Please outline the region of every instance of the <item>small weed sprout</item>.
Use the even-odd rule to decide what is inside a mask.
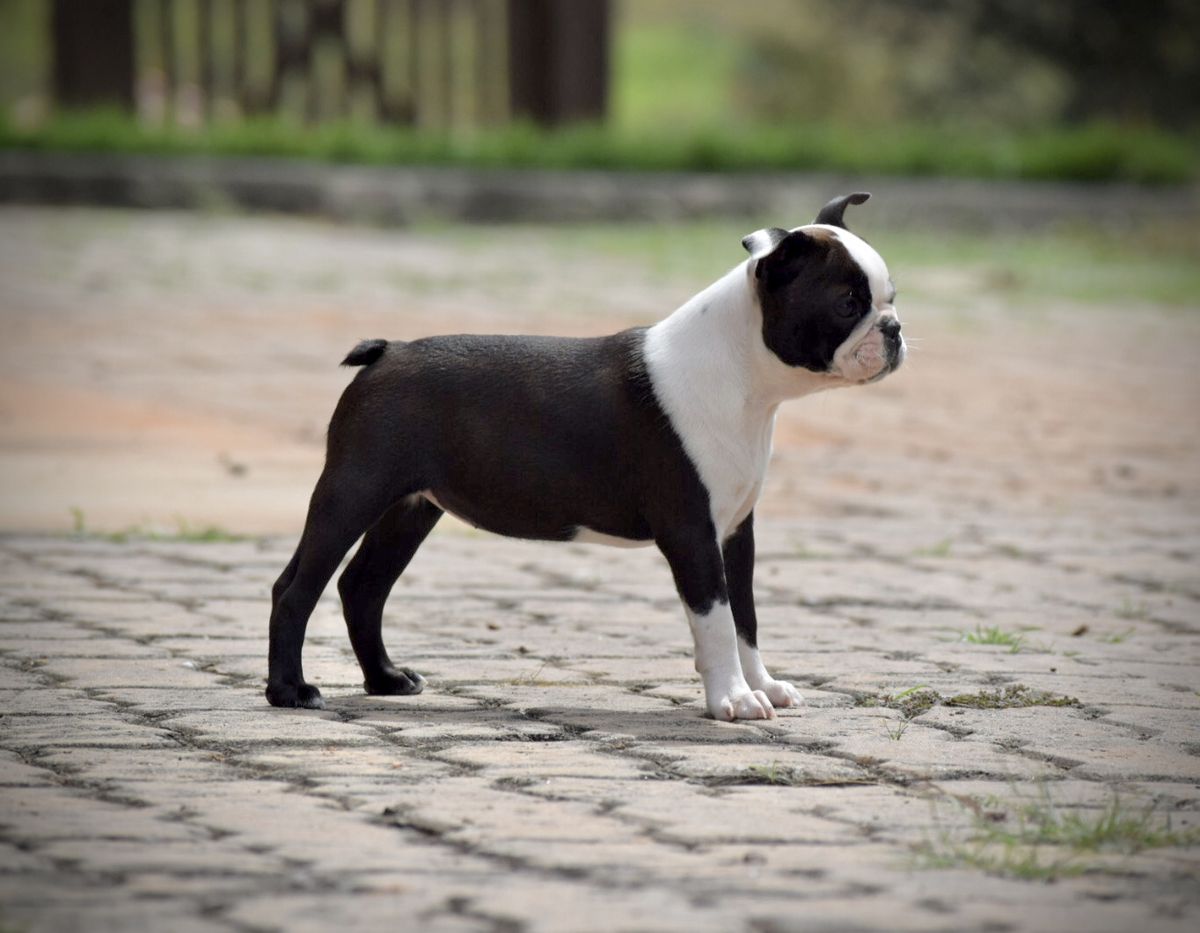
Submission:
[[[108,532],[95,531],[88,527],[85,512],[79,507],[73,506],[68,509],[72,517],[72,534],[120,544],[133,540],[162,541],[174,541],[196,543],[225,543],[245,540],[244,536],[229,531],[215,524],[194,525],[181,516],[176,516],[174,520],[174,530],[165,530],[145,522]]]
[[[991,626],[986,628],[981,625],[977,625],[975,631],[963,633],[961,640],[969,644],[1004,646],[1008,647],[1011,653],[1019,653],[1025,644],[1026,637],[1021,634],[1005,631],[998,626]]]
[[[753,779],[753,782],[772,785],[791,785],[795,783],[795,777],[791,770],[781,765],[777,761],[773,761],[768,765],[751,765],[746,770],[749,777]]]
[[[913,552],[914,556],[919,557],[946,558],[950,556],[953,545],[953,539],[946,538],[928,547],[918,549]]]
[[[540,676],[545,669],[548,662],[543,661],[537,669],[529,673],[515,676],[508,681],[509,685],[520,686],[535,686],[540,685]]]
[[[885,719],[887,723],[885,727],[888,738],[894,741],[900,741],[911,724],[912,720],[908,718],[903,718],[893,723]]]
[[[901,713],[901,719],[894,721],[885,717],[878,717],[884,720],[886,734],[892,741],[899,741],[908,729],[913,719],[923,714],[939,702],[941,698],[937,692],[932,690],[925,684],[919,684],[892,694],[865,698],[859,704],[865,706],[879,706],[897,710]]]
[[[1148,605],[1142,602],[1134,603],[1129,597],[1125,597],[1120,608],[1115,613],[1118,618],[1125,620],[1134,621],[1145,620],[1149,618],[1150,614],[1150,610]]]

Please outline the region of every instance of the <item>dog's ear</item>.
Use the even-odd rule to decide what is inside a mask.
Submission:
[[[749,252],[752,259],[761,259],[773,252],[780,243],[789,236],[789,231],[775,226],[758,230],[745,236],[741,242],[744,248]]]
[[[836,197],[824,206],[817,216],[815,223],[829,225],[847,229],[844,220],[844,211],[848,204],[860,205],[870,198],[870,193],[860,192]]]
[[[756,261],[755,274],[759,280],[775,280],[781,276],[790,277],[789,270],[796,261],[808,256],[816,245],[814,239],[801,230],[789,231],[778,228],[767,228],[753,233],[743,239],[743,245],[751,254],[751,258]]]

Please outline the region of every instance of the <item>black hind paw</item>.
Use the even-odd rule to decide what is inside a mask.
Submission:
[[[292,708],[323,709],[325,704],[320,692],[315,686],[305,683],[298,684],[268,684],[266,691],[266,698],[270,704],[277,707]]]
[[[423,689],[425,681],[421,675],[408,669],[390,667],[367,679],[363,685],[367,693],[373,695],[412,695],[419,694]]]

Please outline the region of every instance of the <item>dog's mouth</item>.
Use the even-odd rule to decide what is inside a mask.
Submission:
[[[902,336],[898,334],[894,336],[885,336],[885,362],[883,367],[878,373],[867,380],[867,384],[878,382],[898,369],[904,361],[907,349]]]
[[[906,352],[903,338],[900,334],[888,335],[878,328],[871,328],[859,342],[835,359],[830,373],[852,384],[863,385],[878,382],[897,369],[903,362]]]

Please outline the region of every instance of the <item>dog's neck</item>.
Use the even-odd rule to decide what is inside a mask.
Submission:
[[[656,395],[708,492],[714,527],[722,541],[732,534],[756,503],[770,459],[776,410],[781,402],[837,383],[833,379],[786,365],[766,347],[762,335],[762,317],[749,263],[742,263],[647,332],[644,345],[645,360]]]
[[[832,376],[786,365],[767,348],[762,337],[762,313],[755,286],[752,259],[741,264],[684,303],[680,308],[650,329],[645,350],[652,369],[669,376],[675,390],[696,389],[687,393],[719,402],[724,407],[734,402],[744,415],[749,410],[772,412],[783,401],[837,386],[842,381]]]

